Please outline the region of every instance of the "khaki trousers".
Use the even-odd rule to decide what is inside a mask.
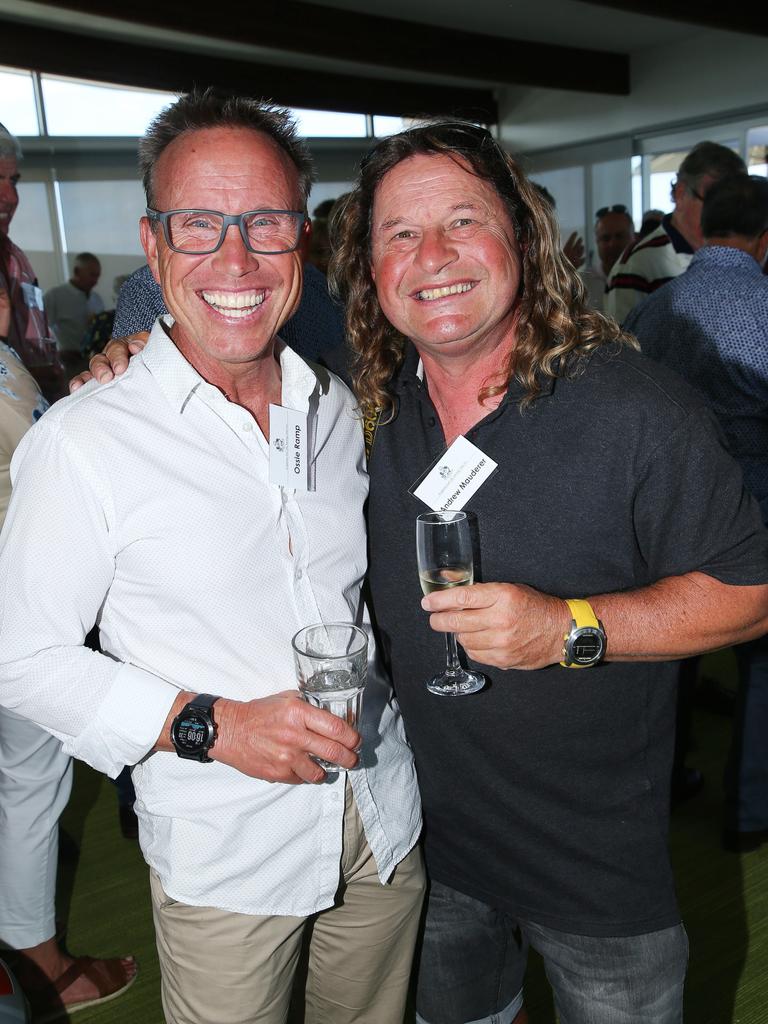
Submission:
[[[400,863],[388,884],[382,886],[347,782],[340,886],[334,907],[308,918],[284,916],[255,916],[184,905],[167,897],[156,875],[151,871],[153,912],[162,978],[162,1001],[167,1024],[285,1024],[305,929],[310,928],[305,1024],[402,1024],[425,884],[421,853],[418,846]]]

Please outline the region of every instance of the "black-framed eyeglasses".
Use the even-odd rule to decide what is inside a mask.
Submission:
[[[506,157],[498,142],[487,128],[470,122],[446,120],[446,121],[429,122],[403,130],[399,135],[420,134],[427,134],[436,138],[448,149],[462,151],[478,151],[488,147],[495,149],[504,160]],[[361,159],[360,166],[362,172],[381,149],[388,144],[390,138],[384,138],[379,142]]]
[[[199,209],[173,210],[162,212],[147,207],[146,213],[150,221],[162,223],[165,239],[170,249],[181,254],[202,255],[214,253],[222,246],[228,227],[237,225],[246,249],[251,253],[263,255],[276,255],[295,251],[298,247],[303,226],[307,218],[304,211],[296,211],[265,209],[248,211],[237,215],[227,215],[218,211]]]
[[[626,205],[622,204],[613,204],[615,205],[602,207],[596,211],[595,216],[596,220],[600,219],[610,213],[623,214],[628,214],[628,209]]]

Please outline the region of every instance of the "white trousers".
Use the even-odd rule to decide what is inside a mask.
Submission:
[[[72,783],[72,758],[62,752],[60,741],[29,721],[0,707],[0,944],[17,949],[33,947],[55,935],[55,894],[58,848],[58,820],[69,799]]]

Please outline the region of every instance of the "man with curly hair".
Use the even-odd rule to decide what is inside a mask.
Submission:
[[[332,274],[345,301],[358,397],[370,421],[369,581],[377,623],[417,762],[425,816],[425,849],[431,885],[420,965],[417,1011],[427,1024],[512,1021],[520,1009],[527,948],[542,954],[562,1024],[577,1022],[667,1024],[681,1020],[687,942],[677,909],[666,841],[675,704],[675,659],[761,634],[768,624],[766,533],[706,407],[678,378],[644,359],[613,321],[585,307],[583,286],[561,252],[552,212],[486,130],[451,122],[412,129],[381,142],[363,162],[359,180],[336,224]],[[433,593],[420,603],[412,523],[426,508],[412,487],[461,435],[498,466],[463,505],[474,526],[476,584]],[[424,686],[443,659],[441,632],[455,632],[470,664],[488,677],[481,693],[446,700],[432,695]]]

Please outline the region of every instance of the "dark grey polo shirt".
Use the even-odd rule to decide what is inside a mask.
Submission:
[[[423,611],[415,555],[415,517],[427,508],[407,490],[444,448],[444,437],[426,386],[417,379],[415,350],[411,349],[395,384],[397,419],[378,428],[370,463],[371,487],[369,502],[370,578],[374,613],[416,759],[424,807],[426,860],[432,878],[509,911],[563,931],[596,935],[631,935],[673,925],[679,920],[667,850],[668,801],[674,728],[676,666],[672,663],[608,663],[586,670],[503,671],[482,667],[490,684],[477,695],[455,698],[433,697],[423,685],[445,662],[444,636],[431,631]],[[757,506],[743,488],[740,470],[724,449],[714,417],[679,378],[633,351],[600,350],[578,376],[557,380],[523,413],[515,383],[501,405],[467,434],[499,467],[465,506],[475,528],[477,581],[519,582],[562,597],[582,597],[644,586],[666,576],[698,570],[731,584],[768,583],[768,546]]]

